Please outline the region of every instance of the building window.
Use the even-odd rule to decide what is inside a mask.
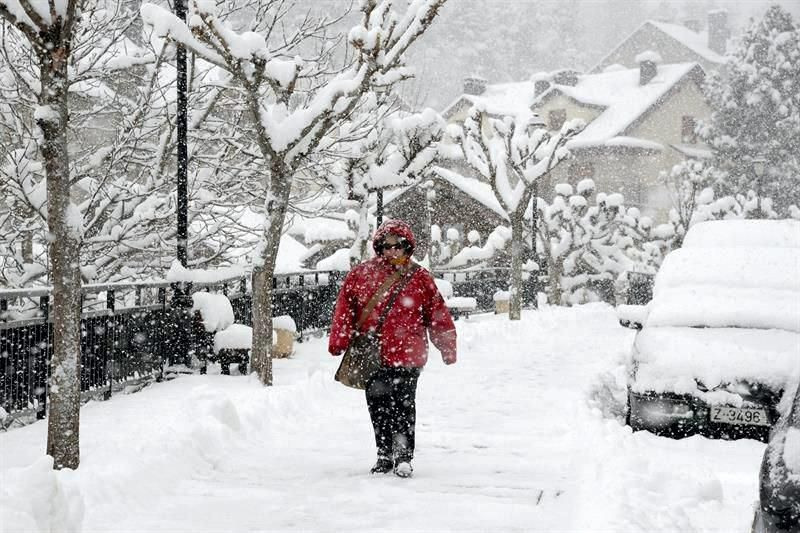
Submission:
[[[595,175],[595,170],[593,164],[590,162],[573,162],[569,168],[569,176],[570,182],[578,184],[577,183],[584,179],[593,179]]]
[[[695,132],[696,125],[696,121],[694,117],[687,115],[682,116],[682,121],[681,138],[683,143],[695,144],[697,141],[697,136]]]
[[[555,109],[549,111],[549,130],[559,130],[562,126],[566,120],[566,109]]]

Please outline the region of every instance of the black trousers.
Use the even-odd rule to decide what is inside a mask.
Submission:
[[[417,384],[420,373],[420,368],[383,367],[369,381],[366,388],[366,399],[374,431],[377,450],[379,456],[394,458],[396,462],[411,461],[414,455],[416,410],[415,400]]]

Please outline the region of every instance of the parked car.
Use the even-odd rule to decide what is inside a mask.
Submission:
[[[638,330],[629,362],[627,423],[635,430],[648,430],[658,434],[675,437],[697,434],[727,438],[751,437],[766,441],[778,417],[777,404],[787,386],[800,372],[800,221],[716,221],[694,225],[687,234],[684,247],[669,253],[655,278],[652,301],[646,306],[627,306],[621,309],[620,322]]]
[[[762,460],[759,482],[759,500],[755,513],[752,529],[752,533],[800,533],[800,383],[797,383],[794,394],[787,393],[779,408],[782,415],[772,432]]]

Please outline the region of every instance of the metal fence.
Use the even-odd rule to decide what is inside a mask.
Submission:
[[[190,321],[191,293],[201,290],[226,294],[231,302],[236,323],[252,325],[252,289],[250,278],[238,278],[211,283],[196,283],[183,286],[166,282],[89,285],[83,287],[81,331],[80,384],[83,398],[97,397],[107,399],[115,392],[163,378],[166,366],[183,362],[195,343],[191,335],[192,328],[182,321]],[[0,313],[5,315],[22,301],[35,302],[29,317],[19,320],[0,322],[0,405],[6,414],[0,412],[0,422],[7,416],[44,418],[47,399],[46,391],[52,340],[52,323],[49,319],[49,288],[0,290]],[[334,271],[285,274],[273,277],[273,316],[290,315],[297,326],[300,342],[308,332],[325,330],[329,327],[336,298],[345,273]],[[435,276],[451,281],[456,295],[476,298],[478,312],[494,310],[493,296],[496,291],[508,289],[508,268],[465,271],[436,271]],[[523,290],[523,300],[532,301],[533,285]]]
[[[107,399],[116,391],[161,378],[169,365],[188,361],[182,360],[192,349],[191,328],[182,323],[188,315],[186,305],[188,293],[200,290],[223,293],[229,296],[237,323],[252,325],[252,292],[249,278],[239,278],[212,283],[196,283],[185,286],[167,283],[88,285],[82,288],[80,382],[82,398],[99,397]],[[23,290],[0,290],[0,312],[7,315],[19,302],[36,302],[32,309],[28,304],[30,318],[0,323],[0,406],[7,416],[44,418],[46,410],[46,388],[52,344],[52,323],[49,319],[49,288]],[[301,339],[306,332],[328,328],[342,276],[338,271],[278,275],[273,280],[273,316],[288,315],[294,319]]]
[[[451,283],[456,296],[470,297],[475,298],[478,312],[490,312],[495,310],[494,296],[496,292],[508,290],[509,286],[510,269],[497,267],[472,270],[435,270],[435,277],[443,279]],[[536,294],[546,286],[546,276],[532,275],[523,280],[521,294],[523,306],[537,306]]]

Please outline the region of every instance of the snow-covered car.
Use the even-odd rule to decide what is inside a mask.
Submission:
[[[800,221],[716,221],[694,225],[686,235],[684,247],[669,253],[656,276],[652,301],[636,315],[628,310],[628,326],[638,329],[629,363],[628,398],[628,423],[635,430],[646,429],[658,434],[679,437],[698,433],[729,438],[750,437],[765,440],[778,417],[776,406],[783,392],[800,374]]]
[[[800,383],[797,383],[794,394],[788,391],[778,407],[782,414],[771,435],[763,457],[760,473],[759,496],[751,533],[800,533]]]

